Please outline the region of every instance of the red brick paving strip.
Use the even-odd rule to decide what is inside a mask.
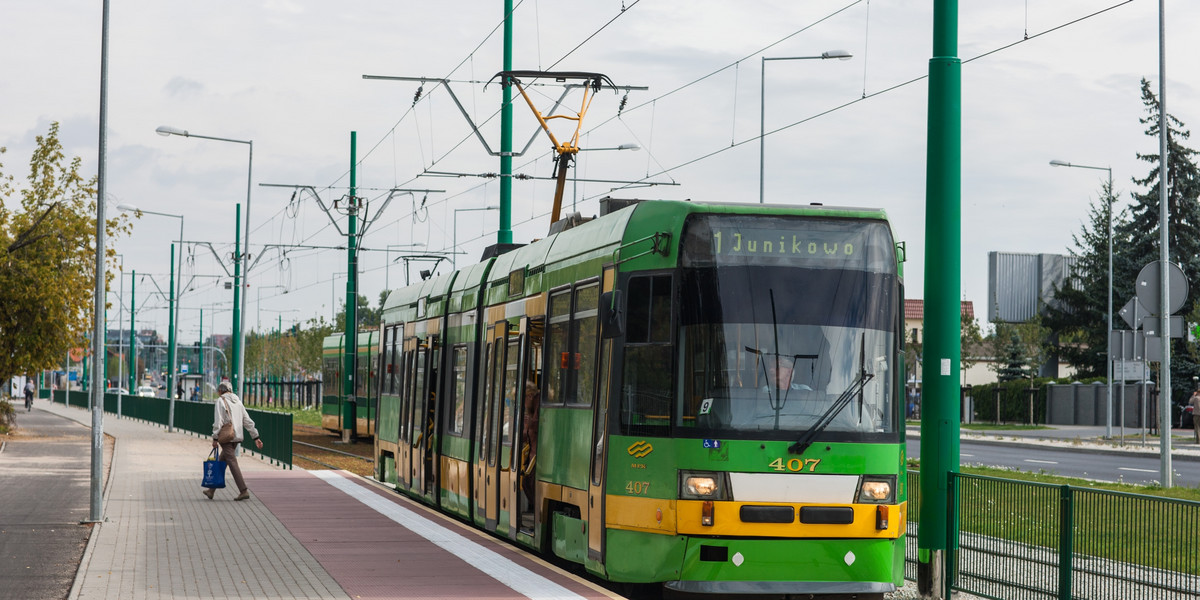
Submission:
[[[450,553],[306,471],[305,470],[247,473],[247,479],[253,493],[305,547],[350,596],[357,599],[496,598],[526,598]],[[475,536],[470,530],[428,515],[417,505],[406,498],[386,492],[348,477],[355,484],[490,549],[505,558],[585,598],[611,598],[610,594],[595,590],[556,570],[528,557],[514,547],[499,541]]]

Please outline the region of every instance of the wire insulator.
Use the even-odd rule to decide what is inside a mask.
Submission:
[[[418,88],[414,95],[412,105],[414,106],[420,99],[422,95],[423,91],[423,83]]]
[[[626,106],[628,99],[628,91],[622,98],[619,104],[618,111],[618,115],[620,115]]]

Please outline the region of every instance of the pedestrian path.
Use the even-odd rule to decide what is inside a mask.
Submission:
[[[232,484],[209,501],[200,492],[201,463],[212,448],[209,439],[183,433],[168,433],[162,426],[105,415],[103,428],[115,441],[104,498],[103,522],[95,526],[69,596],[70,600],[190,598],[322,599],[419,598],[619,598],[614,594],[545,563],[540,559],[420,506],[370,481],[339,471],[283,470],[245,454],[239,460],[253,498],[235,503]],[[90,412],[45,402],[45,410],[90,426]]]

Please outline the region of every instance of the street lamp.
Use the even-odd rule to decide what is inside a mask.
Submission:
[[[186,130],[169,126],[160,126],[155,130],[159,135],[168,136],[173,135],[242,144],[248,145],[249,153],[244,238],[241,242],[244,252],[239,247],[239,240],[235,239],[234,284],[234,304],[233,327],[234,331],[232,375],[233,386],[240,397],[243,393],[242,384],[242,368],[244,364],[244,328],[242,322],[246,308],[246,294],[241,293],[242,279],[249,274],[243,272],[249,266],[246,257],[249,251],[251,188],[253,156],[253,140],[241,140],[193,134]],[[242,269],[244,263],[246,268]]]
[[[1106,193],[1108,242],[1108,275],[1107,326],[1106,341],[1111,348],[1111,342],[1113,327],[1112,317],[1113,311],[1113,245],[1112,212],[1113,191],[1112,186],[1112,167],[1101,167],[1081,165],[1059,160],[1051,160],[1050,165],[1056,167],[1067,167],[1108,171],[1108,184]],[[1105,429],[1105,438],[1112,438],[1113,385],[1113,362],[1111,354],[1106,357],[1107,379],[1107,405]]]
[[[168,361],[169,365],[167,387],[169,401],[168,431],[173,431],[175,401],[177,344],[177,331],[179,320],[179,297],[178,281],[175,276],[177,267],[179,271],[179,279],[182,279],[183,230],[184,226],[184,215],[143,210],[129,204],[123,203],[116,206],[120,210],[130,212],[175,218],[180,219],[179,250],[178,260],[175,255],[175,244],[172,244],[171,257],[171,275],[169,285],[169,324]]]
[[[764,203],[764,175],[765,153],[765,66],[767,61],[827,59],[849,60],[853,55],[849,52],[844,50],[831,50],[815,56],[781,57],[761,57],[760,89],[760,134],[759,138],[760,144],[760,204]]]
[[[456,259],[458,251],[457,242],[457,219],[458,213],[463,212],[483,211],[498,210],[500,207],[493,205],[483,207],[456,209],[454,210],[453,231],[452,240],[453,238],[453,244],[452,248],[453,252],[451,256],[452,260],[452,269],[457,271],[456,263]]]

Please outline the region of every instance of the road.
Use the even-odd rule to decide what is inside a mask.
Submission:
[[[1100,481],[1139,484],[1150,484],[1160,482],[1159,454],[1145,455],[1103,453],[1081,449],[1063,449],[1047,446],[1032,448],[1025,445],[972,442],[964,439],[960,444],[961,463],[965,465],[979,465],[1012,468],[1028,472],[1044,471],[1052,474]],[[1200,483],[1200,461],[1173,459],[1172,464],[1174,472],[1173,481],[1176,486],[1197,487]],[[920,439],[909,438],[907,443],[908,455],[913,458],[920,458]]]
[[[3,446],[0,456],[0,599],[40,600],[65,598],[70,590],[90,532],[90,526],[79,524],[89,516],[90,498],[90,430],[70,420],[38,410],[47,400],[37,399],[33,412],[25,413],[23,399],[16,402],[18,428],[13,434],[0,436]]]

